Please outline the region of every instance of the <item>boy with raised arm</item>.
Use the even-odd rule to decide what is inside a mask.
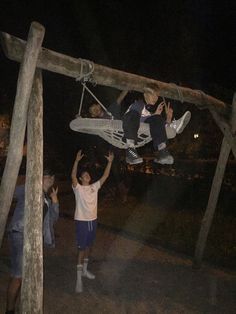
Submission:
[[[83,286],[82,277],[85,277],[89,279],[95,279],[95,276],[87,270],[90,250],[95,239],[97,224],[97,213],[98,191],[109,176],[114,156],[110,151],[108,156],[105,156],[108,162],[101,178],[97,181],[93,183],[91,181],[91,177],[88,171],[85,169],[80,170],[77,177],[78,164],[83,157],[82,151],[80,149],[76,156],[72,170],[71,177],[73,190],[75,195],[76,207],[74,217],[76,224],[76,237],[78,250],[77,271],[77,278],[75,292],[79,293],[83,291]]]

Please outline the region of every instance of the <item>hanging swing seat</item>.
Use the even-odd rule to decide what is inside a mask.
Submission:
[[[122,124],[122,120],[115,119],[112,115],[106,108],[98,99],[86,85],[86,82],[82,82],[83,88],[81,97],[80,104],[79,112],[76,119],[72,120],[70,123],[70,128],[74,131],[82,133],[90,134],[99,136],[112,145],[125,150],[128,146],[124,140],[124,133]],[[112,119],[90,118],[85,118],[81,117],[81,112],[84,95],[85,90],[90,93],[90,94],[103,109]],[[140,121],[139,131],[138,129],[137,139],[135,147],[140,147],[152,141],[150,133],[149,124]],[[171,138],[175,137],[175,132],[170,128],[166,128],[167,138]]]
[[[70,123],[70,128],[75,131],[82,133],[90,134],[99,136],[109,143],[116,147],[125,149],[128,147],[124,139],[124,133],[121,120],[114,119],[112,115],[100,101],[92,92],[86,85],[86,81],[82,81],[81,83],[83,87],[82,92],[79,111],[76,119],[72,120]],[[81,117],[81,112],[84,96],[86,90],[112,119],[109,119],[85,118]],[[150,134],[149,125],[140,122],[140,126],[138,132],[137,138],[136,147],[140,147],[151,141],[152,139]],[[81,81],[81,78],[78,79]]]
[[[82,133],[97,135],[99,136],[109,143],[119,148],[123,149],[127,149],[127,144],[123,141],[124,133],[122,126],[122,121],[113,119],[106,119],[86,118],[78,117],[70,122],[70,128],[74,131]],[[141,123],[138,131],[138,135],[136,147],[140,147],[152,141],[150,134],[149,125],[146,123]]]

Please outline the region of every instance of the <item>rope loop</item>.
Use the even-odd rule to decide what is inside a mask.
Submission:
[[[201,90],[194,90],[198,92],[199,92],[199,93],[201,97],[202,104],[199,105],[203,108],[201,109],[203,109],[207,108],[207,104],[205,104],[206,95],[205,92],[204,92]]]
[[[79,59],[81,63],[80,71],[80,75],[76,78],[76,81],[81,81],[85,82],[92,81],[91,76],[94,71],[94,63],[91,61],[84,59],[79,58]],[[87,73],[85,73],[85,69],[87,68],[89,69]]]
[[[178,85],[175,84],[175,83],[171,83],[169,84],[176,88],[177,92],[178,92],[179,100],[179,102],[180,100],[182,104],[184,101],[183,93],[182,92]]]

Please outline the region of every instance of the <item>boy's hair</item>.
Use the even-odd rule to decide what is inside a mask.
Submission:
[[[48,168],[45,168],[43,171],[43,176],[51,176],[55,175],[55,173],[52,169]]]
[[[82,167],[84,168],[79,169],[77,173],[77,177],[80,183],[81,181],[81,179],[80,179],[84,172],[85,174],[85,172],[89,173],[89,174],[91,178],[91,174],[88,168],[86,167]]]
[[[100,104],[96,103],[94,103],[90,105],[89,108],[89,113],[91,117],[96,117],[98,116],[94,115],[94,109],[98,108],[102,111],[103,111],[102,106],[101,108]]]
[[[100,104],[96,103],[92,103],[89,107],[89,111],[91,114],[92,109],[96,107],[101,107]]]

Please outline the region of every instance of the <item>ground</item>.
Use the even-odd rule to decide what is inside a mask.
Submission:
[[[196,313],[236,313],[236,301],[235,297],[236,279],[235,274],[205,265],[198,271],[193,271],[191,258],[186,256],[177,254],[157,246],[148,244],[107,228],[99,224],[96,241],[93,251],[89,268],[96,276],[95,280],[84,280],[84,291],[81,295],[74,292],[76,276],[76,250],[74,238],[74,223],[71,215],[61,215],[55,227],[56,237],[56,249],[45,251],[44,266],[44,314],[100,313],[117,314],[133,313],[137,314],[152,313],[185,313],[189,314]],[[0,266],[0,313],[4,313],[6,289],[9,276],[9,255],[6,236],[1,249]],[[72,212],[73,201],[67,201],[71,196],[61,194],[61,200],[65,202],[62,207],[62,212],[66,211],[65,205],[68,204],[67,212]]]

